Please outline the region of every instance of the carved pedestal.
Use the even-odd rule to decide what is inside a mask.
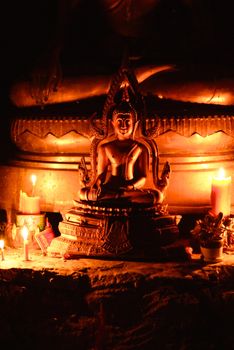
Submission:
[[[160,258],[160,247],[167,245],[175,241],[178,237],[179,232],[177,224],[180,219],[180,216],[173,216],[166,213],[159,213],[158,208],[152,207],[146,208],[144,207],[134,208],[127,207],[123,208],[111,208],[79,203],[81,204],[64,213],[64,219],[59,225],[61,236],[54,238],[47,250],[48,255],[56,257],[61,256],[73,258],[81,256],[116,258],[141,258],[145,259],[152,258]]]

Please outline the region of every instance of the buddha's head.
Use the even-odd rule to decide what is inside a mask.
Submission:
[[[113,112],[112,117],[112,125],[113,125],[116,136],[120,139],[126,139],[130,138],[133,134],[137,117],[136,112],[129,102],[127,101],[123,101],[118,105],[117,105]]]

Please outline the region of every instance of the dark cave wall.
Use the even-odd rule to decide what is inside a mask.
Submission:
[[[233,267],[216,267],[197,272],[193,276],[189,274],[184,278],[161,276],[157,272],[146,275],[128,272],[121,263],[114,269],[85,269],[76,271],[66,276],[60,275],[58,271],[21,269],[0,270],[0,322],[1,344],[9,346],[16,342],[26,349],[30,347],[36,348],[71,349],[75,347],[86,350],[97,349],[123,350],[184,349],[232,349],[234,338],[232,330],[234,319],[233,313],[234,301],[233,287],[234,272]],[[162,263],[159,269],[163,269]]]

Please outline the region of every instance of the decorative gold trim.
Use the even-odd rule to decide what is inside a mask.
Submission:
[[[189,137],[196,133],[204,137],[215,133],[219,131],[222,131],[233,138],[234,122],[234,116],[230,115],[214,116],[197,116],[189,117],[179,116],[169,117],[156,115],[145,119],[146,131],[154,129],[153,137],[157,137],[171,130],[185,137]],[[71,132],[74,132],[84,137],[91,138],[93,134],[93,131],[90,126],[90,119],[82,119],[78,116],[73,118],[65,117],[47,119],[42,117],[25,119],[21,119],[15,118],[11,124],[11,135],[12,141],[16,144],[19,142],[23,134],[27,131],[33,135],[43,139],[50,133],[56,137],[59,138]],[[101,121],[97,119],[95,123],[100,125]]]

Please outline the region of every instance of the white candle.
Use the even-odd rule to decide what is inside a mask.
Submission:
[[[20,212],[24,214],[39,214],[40,212],[40,198],[39,196],[35,196],[35,187],[37,179],[37,176],[33,174],[31,177],[32,187],[31,195],[30,197],[27,193],[20,190],[19,209]]]
[[[4,241],[2,238],[0,241],[1,256],[1,260],[4,261],[5,260],[4,253]]]
[[[40,197],[38,196],[31,197],[26,194],[28,193],[26,193],[21,190],[20,191],[20,198],[19,207],[19,211],[24,214],[39,214],[40,212]]]
[[[23,235],[24,245],[24,260],[27,261],[29,260],[29,249],[28,244],[29,244],[28,240],[28,236],[29,232],[27,227],[25,226],[23,226],[21,231],[22,237]]]
[[[220,211],[221,212],[222,212],[224,216],[228,216],[230,215],[231,205],[231,176],[227,177],[225,177],[225,173],[223,168],[220,168],[219,171],[218,176],[214,176],[212,179],[211,196],[211,211],[214,215],[218,215]]]

